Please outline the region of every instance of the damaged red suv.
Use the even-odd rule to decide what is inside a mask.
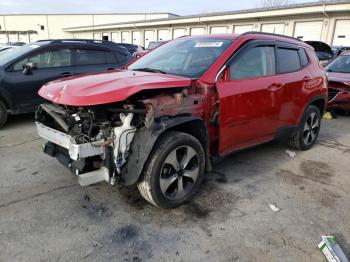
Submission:
[[[328,78],[329,82],[328,87],[329,94],[328,95],[328,109],[332,109],[341,110],[345,111],[346,113],[350,113],[350,52],[344,52],[326,66],[326,70],[328,74]]]
[[[327,100],[326,75],[311,47],[299,40],[275,35],[251,32],[240,35],[213,35],[184,37],[171,41],[129,65],[127,69],[68,78],[51,82],[42,87],[38,94],[50,101],[39,107],[36,116],[39,135],[48,141],[44,147],[44,152],[56,158],[76,175],[81,185],[85,186],[105,180],[113,185],[117,182],[126,185],[136,184],[142,196],[156,207],[171,208],[181,205],[193,197],[199,187],[205,173],[211,170],[213,160],[238,150],[279,138],[286,138],[292,147],[303,150],[311,148],[316,140],[320,129],[321,119]]]

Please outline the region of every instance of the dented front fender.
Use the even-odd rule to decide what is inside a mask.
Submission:
[[[121,178],[121,182],[125,185],[132,185],[136,183],[141,175],[145,165],[150,156],[153,149],[159,137],[168,130],[176,126],[189,122],[198,120],[202,121],[201,117],[189,116],[178,116],[176,117],[163,117],[153,122],[149,128],[145,127],[138,130],[135,135],[130,149],[130,153],[128,157],[127,163],[122,170]]]

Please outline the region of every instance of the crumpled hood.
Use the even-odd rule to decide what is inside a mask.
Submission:
[[[331,72],[327,72],[329,81],[339,82],[350,86],[350,74],[348,73],[343,73]]]
[[[104,104],[122,101],[139,92],[146,89],[161,89],[168,88],[189,87],[192,79],[178,76],[137,71],[121,70],[115,70],[117,71],[112,71],[75,76],[50,82],[46,84],[39,90],[38,95],[55,103],[73,106],[84,106]]]

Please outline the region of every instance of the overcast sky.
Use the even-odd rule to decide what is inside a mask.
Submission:
[[[184,15],[204,13],[220,11],[229,11],[253,8],[257,7],[259,0],[174,0],[116,0],[112,1],[92,0],[0,0],[0,13],[4,14],[5,13],[105,13],[128,12],[170,12],[180,15]],[[313,0],[293,0],[294,3],[309,2]]]

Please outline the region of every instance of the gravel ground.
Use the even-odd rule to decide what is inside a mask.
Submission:
[[[151,206],[141,198],[135,188],[113,187],[103,183],[85,188],[79,186],[75,177],[54,159],[42,153],[41,146],[43,142],[37,135],[31,115],[11,118],[7,126],[0,131],[0,243],[0,261],[192,261],[326,261],[317,247],[322,235],[335,235],[346,253],[350,253],[350,117],[344,117],[324,122],[318,142],[312,150],[300,152],[293,158],[286,154],[286,146],[276,141],[234,154],[214,167],[215,171],[207,175],[198,195],[191,203],[173,210],[162,210]],[[273,214],[268,204],[274,204],[282,210]]]

